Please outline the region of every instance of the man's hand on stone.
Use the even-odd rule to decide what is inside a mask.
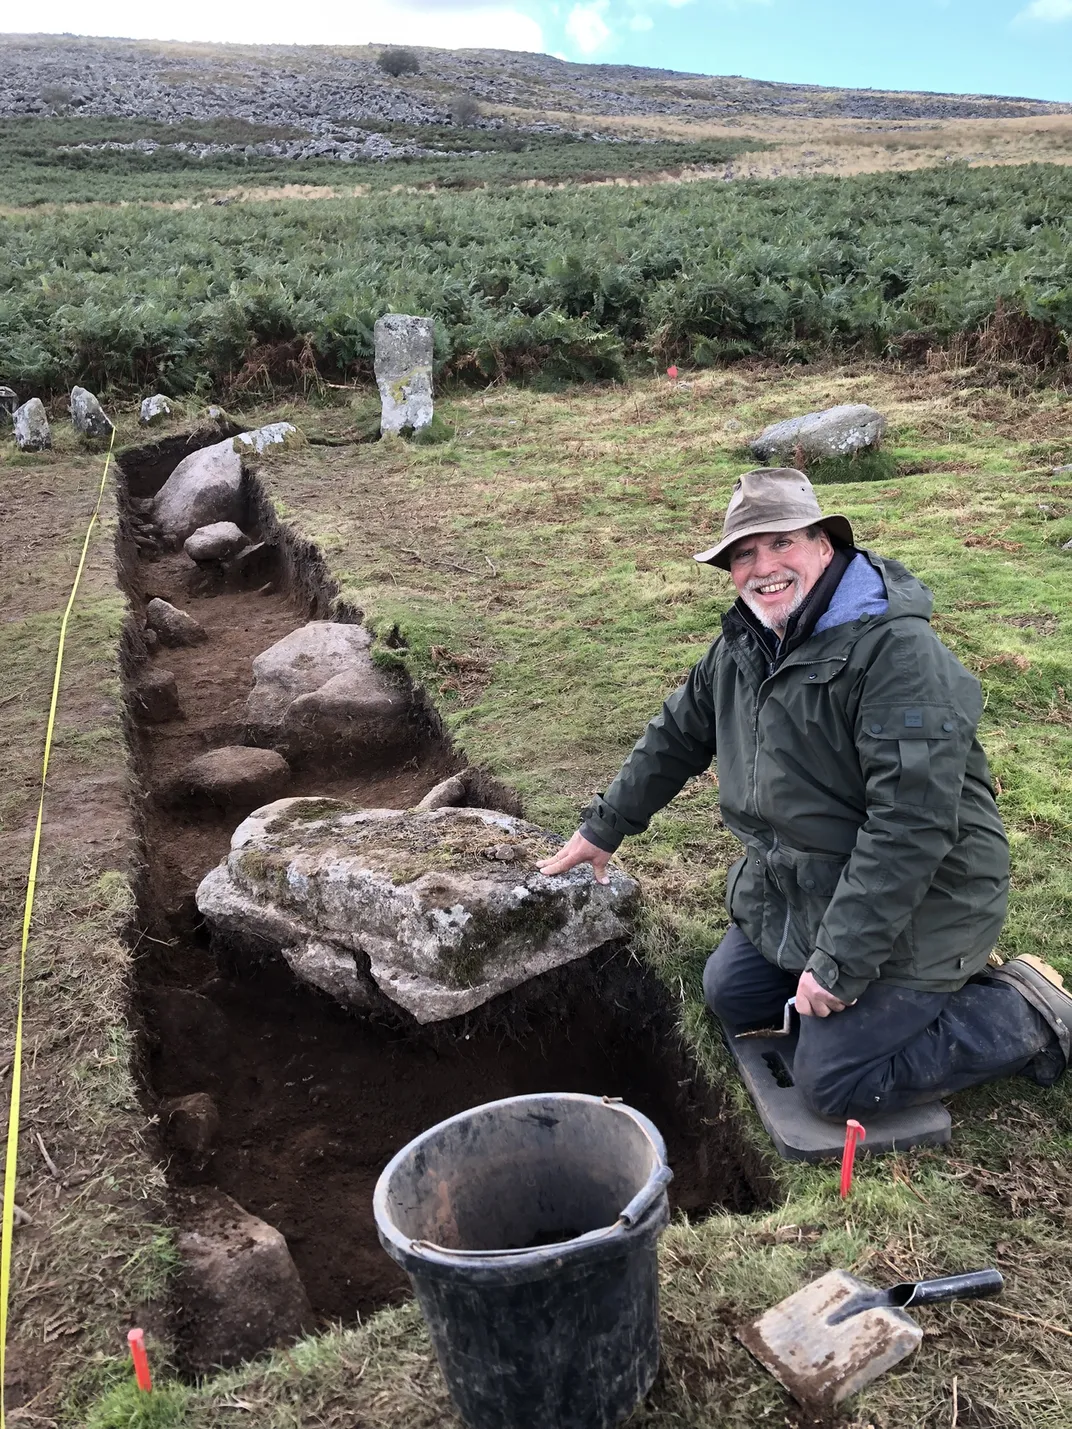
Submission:
[[[822,986],[809,971],[804,971],[801,975],[797,986],[795,1007],[799,1015],[825,1018],[831,1014],[845,1010],[846,1004]]]
[[[612,855],[589,841],[578,830],[557,854],[539,864],[539,871],[546,876],[551,876],[564,873],[577,866],[586,862],[591,864],[596,881],[602,884],[610,883],[606,869]]]

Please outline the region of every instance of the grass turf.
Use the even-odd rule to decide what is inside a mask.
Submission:
[[[1051,468],[1072,459],[1072,411],[1057,390],[1022,399],[978,387],[969,370],[914,376],[862,368],[797,375],[778,369],[706,373],[674,386],[664,381],[546,395],[500,388],[439,403],[454,436],[433,445],[312,446],[265,463],[264,474],[283,514],[319,544],[344,591],[383,638],[401,639],[409,668],[430,690],[465,752],[522,790],[530,816],[567,834],[592,789],[605,786],[645,720],[715,634],[729,587],[690,560],[715,529],[735,474],[749,464],[742,441],[762,423],[835,401],[868,400],[890,414],[893,475],[820,489],[823,504],[851,516],[860,542],[902,559],[935,589],[939,632],[982,680],[988,700],[982,735],[998,781],[1015,857],[1013,899],[1002,951],[1036,950],[1071,971],[1068,858],[1072,820],[1071,638],[1066,596],[1072,532],[1072,482]],[[783,1393],[733,1341],[732,1325],[834,1264],[881,1282],[997,1263],[1009,1281],[1001,1301],[927,1311],[921,1353],[859,1397],[846,1418],[853,1426],[970,1426],[974,1429],[1055,1429],[1072,1421],[1071,1330],[1063,1288],[1072,1269],[1066,1226],[1072,1206],[1072,1096],[1012,1082],[953,1099],[953,1147],[862,1162],[852,1202],[840,1204],[832,1169],[778,1164],[773,1210],[671,1227],[662,1248],[664,1367],[653,1395],[632,1422],[639,1429],[798,1423]],[[124,1381],[87,1412],[93,1429],[155,1425],[362,1426],[419,1429],[453,1421],[417,1312],[411,1304],[192,1387],[168,1381],[165,1399],[139,1400]],[[721,1082],[752,1143],[765,1141],[700,1003],[702,959],[724,925],[720,895],[734,843],[717,822],[717,786],[709,775],[693,783],[621,856],[647,891],[642,949],[680,1000],[683,1029],[707,1074]],[[272,409],[327,437],[352,427],[363,412],[330,405]]]

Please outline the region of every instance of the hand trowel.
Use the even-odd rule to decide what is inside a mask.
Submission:
[[[905,1311],[906,1306],[996,1295],[1003,1287],[1003,1277],[994,1268],[939,1279],[899,1284],[884,1290],[872,1287],[843,1271],[833,1270],[795,1293],[736,1331],[737,1339],[804,1405],[826,1410],[856,1392],[912,1353],[923,1340],[923,1331]]]

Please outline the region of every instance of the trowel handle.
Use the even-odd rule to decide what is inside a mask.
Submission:
[[[1004,1283],[1003,1277],[997,1269],[990,1268],[947,1277],[927,1280],[897,1288],[912,1291],[906,1300],[898,1297],[897,1302],[902,1307],[964,1299],[983,1298],[1001,1293]]]

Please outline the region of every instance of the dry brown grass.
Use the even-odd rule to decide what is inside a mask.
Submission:
[[[909,171],[957,161],[975,166],[1024,164],[1034,162],[1072,164],[1072,114],[993,119],[882,121],[814,119],[743,114],[740,120],[713,121],[666,115],[636,116],[585,116],[585,126],[619,137],[677,140],[741,138],[742,132],[778,146],[772,151],[749,153],[728,164],[693,173],[694,177],[800,177],[819,174],[841,176],[872,172]],[[525,123],[540,118],[568,126],[577,124],[577,116],[564,112],[539,112],[489,106],[489,110]]]

